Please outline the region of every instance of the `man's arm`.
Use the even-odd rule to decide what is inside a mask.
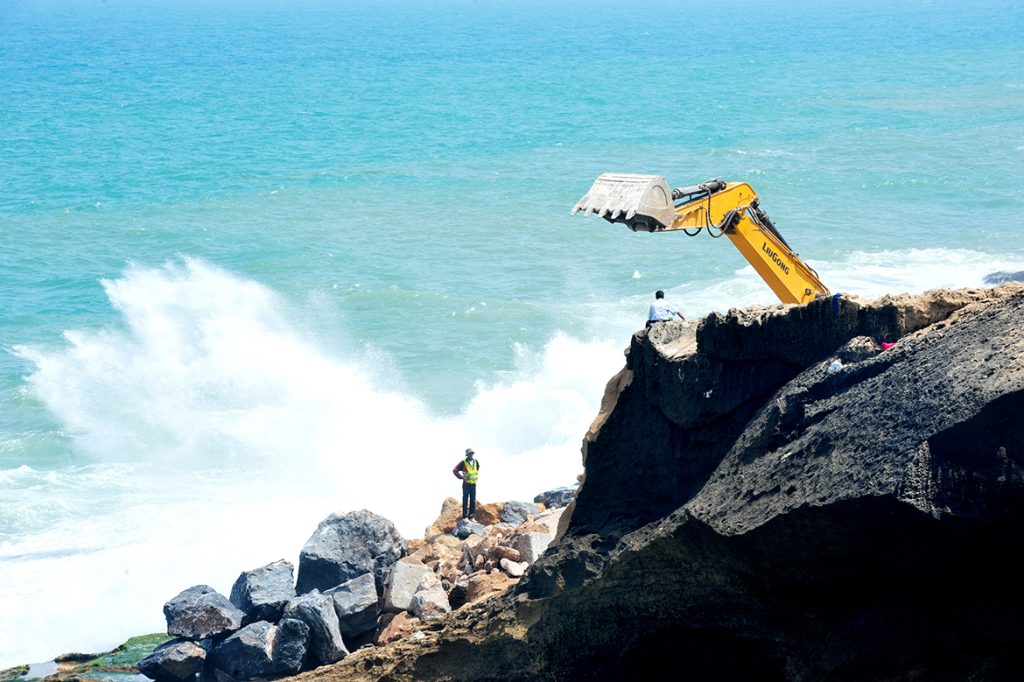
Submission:
[[[460,480],[464,478],[463,474],[464,468],[464,462],[460,461],[453,470],[453,474]]]

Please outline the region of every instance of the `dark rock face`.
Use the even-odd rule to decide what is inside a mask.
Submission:
[[[293,572],[293,565],[284,559],[262,567],[242,573],[233,585],[230,596],[231,603],[246,614],[244,621],[247,624],[260,620],[275,622],[279,619],[288,601],[295,596]]]
[[[188,640],[179,640],[166,643],[154,650],[152,654],[138,662],[138,670],[144,675],[159,682],[179,682],[191,679],[202,670],[206,657],[206,651],[198,645]]]
[[[292,618],[284,618],[278,623],[279,635],[278,645],[273,657],[274,661],[274,668],[277,674],[288,675],[297,673],[303,665],[306,655],[310,632],[310,627],[300,620]]]
[[[572,501],[576,494],[576,488],[572,487],[564,487],[542,493],[536,496],[533,500],[535,504],[542,504],[549,509],[566,507]]]
[[[614,405],[598,419],[585,444],[587,472],[565,539],[540,560],[519,589],[543,615],[531,635],[556,679],[606,679],[642,672],[664,647],[671,647],[692,675],[796,680],[925,679],[1002,679],[1023,666],[1007,652],[1024,639],[1024,591],[998,572],[1024,545],[1017,530],[1024,521],[1024,425],[1024,358],[1024,291],[1013,287],[999,292],[948,292],[865,304],[846,300],[764,313],[741,312],[707,319],[696,331],[697,350],[671,357],[642,333],[635,336],[625,372],[612,384]],[[900,341],[887,351],[876,352],[871,341]],[[845,353],[841,370],[829,372],[830,363]],[[569,642],[588,642],[567,656]],[[617,613],[613,631],[607,625],[608,613]]]
[[[332,515],[322,522],[305,545],[300,555],[298,579],[296,589],[297,593],[303,594],[315,589],[325,591],[366,573],[373,573],[378,591],[382,592],[387,569],[407,553],[407,544],[389,520],[365,510],[361,510],[342,515]]]
[[[207,585],[198,585],[185,590],[164,604],[163,610],[168,626],[167,632],[171,635],[196,640],[228,634],[240,628],[245,614],[233,605],[230,601]]]
[[[510,501],[505,503],[500,514],[500,522],[518,525],[526,522],[529,517],[535,517],[540,513],[540,509],[533,504],[519,501]]]
[[[379,600],[373,575],[366,573],[324,593],[333,598],[335,610],[338,616],[341,633],[345,638],[357,636],[375,629],[380,611]]]
[[[431,646],[373,659],[394,680],[430,679],[519,681],[663,679],[667,668],[679,679],[835,680],[1024,680],[1024,589],[1012,568],[1024,545],[1024,286],[1009,284],[994,290],[967,290],[889,297],[870,303],[844,297],[801,306],[746,310],[710,316],[697,325],[670,321],[634,335],[625,369],[610,381],[600,412],[584,441],[585,481],[564,515],[564,534],[530,569],[514,593],[453,612]],[[335,680],[366,679],[355,669]]]
[[[927,293],[920,296],[888,296],[872,303],[846,297],[821,299],[804,306],[754,308],[709,315],[697,327],[682,321],[658,325],[633,337],[625,369],[611,382],[602,411],[583,444],[587,480],[578,493],[571,521],[576,528],[609,531],[613,525],[625,530],[666,516],[699,492],[756,413],[774,393],[810,366],[838,356],[857,336],[890,343],[945,319],[963,307],[992,297],[990,289]]]
[[[343,640],[333,598],[316,591],[297,597],[290,601],[284,611],[285,618],[302,621],[309,629],[308,653],[315,664],[326,664],[338,661],[349,653]]]

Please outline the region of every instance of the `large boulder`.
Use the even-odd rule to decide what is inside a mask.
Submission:
[[[516,525],[524,523],[531,518],[539,514],[541,510],[535,505],[530,503],[518,501],[509,501],[504,504],[500,514],[500,522]]]
[[[245,614],[226,598],[207,585],[198,585],[186,589],[164,604],[163,609],[167,624],[167,631],[169,635],[196,640],[226,635],[239,629],[242,625]]]
[[[259,621],[244,627],[215,646],[209,654],[209,663],[212,668],[219,670],[237,680],[244,680],[276,674],[275,651],[280,635],[279,627],[264,621]]]
[[[295,596],[293,570],[292,564],[284,560],[281,560],[253,570],[242,572],[234,584],[230,594],[230,602],[244,612],[246,624],[260,620],[275,622],[279,619],[288,601]]]
[[[324,593],[332,597],[339,622],[341,632],[344,637],[358,636],[375,628],[379,614],[379,601],[373,573],[366,573]]]
[[[301,551],[296,591],[301,595],[315,589],[325,591],[366,573],[373,573],[378,591],[382,591],[387,569],[407,553],[407,544],[389,520],[365,510],[360,510],[341,515],[331,515],[320,524]]]
[[[202,670],[206,657],[206,651],[196,643],[188,640],[173,640],[156,648],[152,654],[140,660],[137,665],[140,672],[144,675],[159,682],[180,682],[191,679]]]
[[[408,611],[411,607],[413,598],[424,576],[433,574],[432,570],[424,565],[407,561],[398,561],[392,568],[388,576],[384,592],[384,603],[383,607],[386,612]]]
[[[284,611],[284,617],[300,620],[309,627],[308,654],[316,664],[329,664],[342,659],[349,653],[343,640],[333,598],[315,591],[292,599],[287,605]]]

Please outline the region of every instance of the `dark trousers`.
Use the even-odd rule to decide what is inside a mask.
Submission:
[[[462,489],[462,514],[463,518],[471,518],[475,515],[476,499],[476,484],[468,484],[464,483]]]

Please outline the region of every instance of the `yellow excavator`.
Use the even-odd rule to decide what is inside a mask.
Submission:
[[[692,236],[706,229],[713,237],[725,234],[783,303],[801,304],[831,294],[814,270],[801,260],[783,238],[766,213],[760,208],[758,196],[748,183],[730,183],[715,179],[698,185],[670,189],[663,176],[607,173],[599,176],[590,189],[572,209],[571,216],[583,211],[586,217],[595,214],[613,223],[623,223],[633,231],[662,232],[681,230]]]

